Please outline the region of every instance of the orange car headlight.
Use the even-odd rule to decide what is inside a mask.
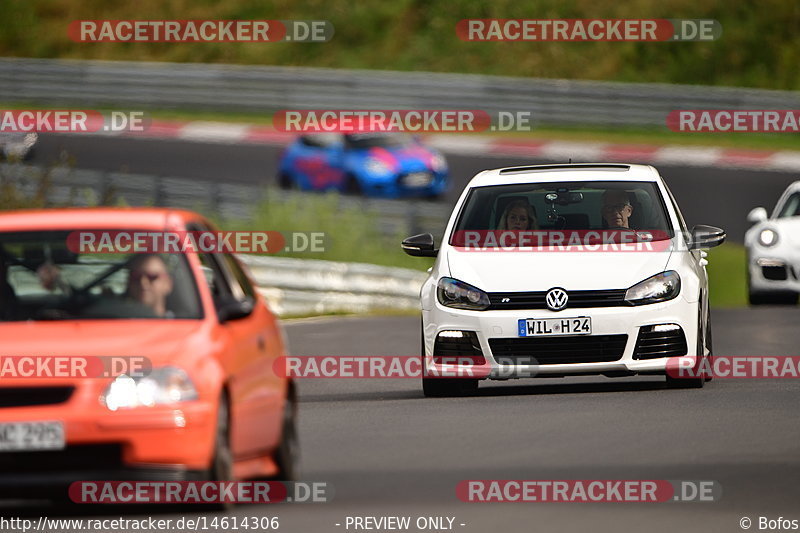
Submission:
[[[195,386],[185,371],[176,367],[168,366],[154,369],[146,376],[132,377],[126,374],[120,375],[110,384],[101,397],[101,402],[109,409],[113,411],[120,409],[139,407],[146,407],[163,404],[168,404],[197,399],[198,395]]]

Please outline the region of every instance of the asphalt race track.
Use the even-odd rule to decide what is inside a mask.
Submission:
[[[715,380],[700,390],[670,390],[659,377],[624,378],[584,377],[483,383],[474,397],[424,399],[418,380],[353,379],[299,380],[302,480],[328,482],[334,487],[335,500],[327,504],[239,505],[234,512],[238,516],[279,516],[282,532],[344,532],[346,516],[453,516],[456,532],[653,531],[741,531],[739,519],[749,517],[756,531],[759,517],[800,519],[800,432],[796,423],[800,409],[800,381],[795,379],[749,380]],[[43,135],[34,162],[42,164],[55,160],[65,149],[80,167],[264,184],[272,180],[279,147]],[[462,503],[455,496],[456,483],[469,479],[619,479],[714,480],[723,487],[719,502],[638,504]],[[771,208],[780,192],[794,177],[788,173],[664,166],[660,168],[676,195],[689,222],[724,226],[735,241],[743,239],[746,211],[759,204]],[[418,355],[419,338],[418,317],[333,317],[290,321],[286,326],[292,355]],[[713,312],[714,345],[716,355],[800,355],[800,308],[765,307]],[[479,169],[533,162],[523,158],[449,155],[455,186],[449,201]],[[156,514],[163,519],[200,515],[195,509],[124,509],[130,518]],[[119,510],[80,508],[76,516],[119,516]],[[24,508],[0,510],[0,514],[21,515]],[[33,516],[49,513],[36,506],[27,508]]]
[[[282,532],[343,532],[346,516],[455,516],[456,532],[603,531],[740,531],[739,520],[747,515],[757,529],[758,516],[797,518],[800,493],[800,443],[796,421],[800,402],[799,380],[714,380],[700,390],[670,390],[659,377],[617,378],[591,377],[483,383],[475,397],[425,399],[418,380],[336,379],[299,381],[302,480],[332,483],[336,494],[332,503],[238,506],[233,513],[239,516],[279,516]],[[454,486],[464,479],[632,479],[715,480],[723,487],[719,502],[667,503],[464,503],[457,500]],[[293,355],[415,355],[419,340],[417,317],[337,317],[291,321],[286,327]],[[716,355],[796,355],[800,350],[800,309],[764,308],[753,310],[716,310],[713,316]],[[162,519],[199,515],[193,509],[124,510],[129,519],[155,514]],[[97,516],[98,510],[82,508],[77,516]],[[103,510],[105,516],[119,516],[119,511]],[[52,514],[37,507],[32,515]]]
[[[176,177],[193,177],[199,180],[213,180],[221,182],[274,183],[278,159],[282,148],[267,145],[203,143],[178,140],[162,140],[50,134],[42,134],[32,162],[38,164],[49,164],[68,154],[77,168],[142,173]],[[753,207],[764,206],[771,210],[787,185],[800,177],[796,174],[772,171],[668,166],[658,165],[659,169],[676,197],[688,224],[709,224],[724,228],[732,241],[742,242],[747,227],[746,215]],[[446,154],[450,166],[453,185],[447,199],[452,204],[472,176],[483,169],[524,164],[553,162],[548,160],[520,157]]]

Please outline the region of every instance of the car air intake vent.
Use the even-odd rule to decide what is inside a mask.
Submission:
[[[622,334],[616,335],[599,335],[556,337],[547,337],[497,338],[489,339],[489,344],[494,358],[500,364],[531,364],[531,359],[535,360],[539,365],[608,362],[618,361],[622,356],[629,336]]]
[[[48,405],[63,403],[69,399],[74,391],[74,387],[70,386],[49,386],[45,387],[0,387],[0,408],[31,406]]]
[[[435,340],[433,357],[436,364],[484,364],[485,360],[476,333],[472,331],[441,331]]]
[[[567,291],[568,297],[566,308],[587,308],[623,306],[628,305],[625,300],[626,289],[615,290]],[[537,291],[535,292],[503,292],[489,293],[490,305],[489,309],[496,310],[548,309],[545,300],[546,291]]]
[[[635,350],[633,358],[639,360],[669,357],[675,357],[687,355],[687,345],[685,336],[683,331],[677,324],[662,324],[664,325],[644,326],[640,328]]]

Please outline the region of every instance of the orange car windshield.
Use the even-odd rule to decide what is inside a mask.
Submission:
[[[68,231],[0,233],[0,321],[114,319],[198,319],[203,317],[195,281],[185,256],[181,254],[80,254],[68,249],[67,242]]]

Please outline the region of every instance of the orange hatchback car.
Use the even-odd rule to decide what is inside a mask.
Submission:
[[[292,479],[296,466],[297,449],[295,388],[290,380],[275,373],[274,360],[286,354],[283,331],[239,261],[232,254],[188,252],[163,254],[80,253],[66,243],[72,231],[151,232],[217,231],[204,219],[193,212],[153,208],[90,208],[19,211],[0,214],[0,494],[4,497],[64,496],[70,482],[86,480],[193,480]],[[67,361],[101,361],[98,374],[77,371],[55,372],[49,362],[38,367],[31,361]]]

